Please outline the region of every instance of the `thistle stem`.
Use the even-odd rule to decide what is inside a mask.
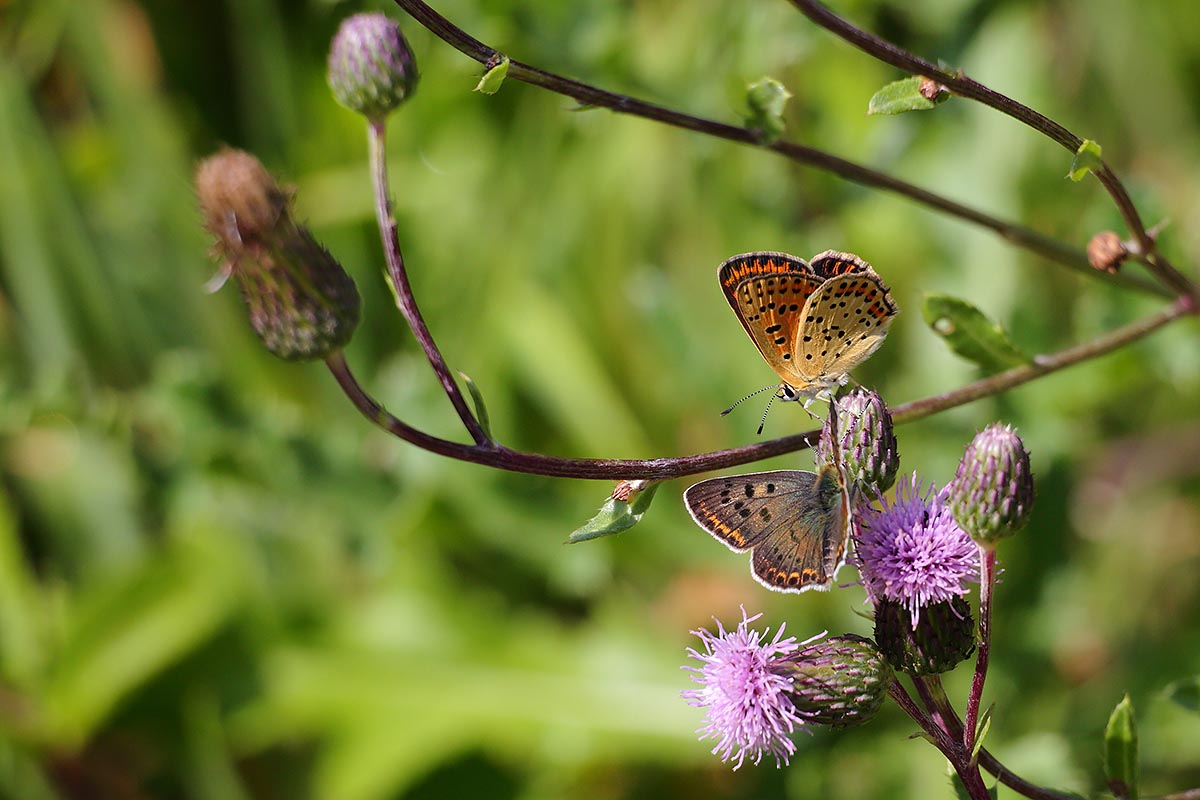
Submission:
[[[968,698],[963,733],[963,745],[969,754],[975,746],[982,694],[989,664],[993,591],[995,582],[996,554],[993,548],[982,548],[979,625],[979,638],[976,665]]]
[[[369,156],[374,192],[377,221],[383,243],[390,282],[397,305],[426,356],[434,372],[467,430],[477,445],[485,445],[490,441],[469,408],[422,316],[411,289],[401,250],[390,197],[386,153],[386,123],[382,118],[371,122],[368,127]]]

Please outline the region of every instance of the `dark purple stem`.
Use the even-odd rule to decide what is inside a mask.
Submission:
[[[897,679],[893,678],[888,688],[889,697],[909,716],[919,725],[954,768],[972,800],[989,800],[990,795],[977,766],[971,762],[969,750],[964,750],[961,744],[953,738],[928,715],[911,697]]]
[[[338,353],[326,360],[329,368],[348,397],[369,421],[401,439],[429,451],[460,460],[515,472],[570,478],[611,480],[630,479],[663,480],[750,463],[810,447],[818,440],[819,429],[741,447],[680,457],[637,460],[568,458],[516,451],[492,442],[468,445],[434,437],[408,425],[395,417],[365,391],[354,376],[342,354]],[[1000,392],[1043,375],[1100,355],[1144,336],[1182,315],[1193,312],[1190,303],[1183,298],[1163,311],[1113,332],[1095,341],[1036,359],[1035,364],[1001,373],[944,394],[896,406],[892,414],[896,422],[908,422]]]
[[[963,730],[963,746],[969,752],[974,748],[979,718],[979,711],[989,663],[991,630],[992,602],[995,577],[996,555],[993,547],[982,548],[978,649],[975,670],[968,699]]]
[[[421,314],[411,290],[404,263],[392,210],[388,181],[386,153],[386,123],[381,119],[368,124],[369,152],[377,220],[385,252],[388,273],[398,307],[426,356],[438,379],[460,418],[477,445],[488,443],[488,437],[468,407],[464,398],[448,368]]]
[[[627,96],[605,90],[512,59],[506,76],[575,99],[582,105],[603,108],[742,144],[764,147],[795,162],[826,171],[862,185],[890,191],[947,214],[987,228],[1014,245],[1036,253],[1051,261],[1100,279],[1115,281],[1124,286],[1164,296],[1172,296],[1158,285],[1135,276],[1120,274],[1114,276],[1092,269],[1082,251],[1024,226],[1002,220],[891,176],[814,148],[791,142],[763,143],[761,132],[683,113]],[[421,0],[395,0],[396,4],[426,28],[459,51],[486,66],[493,66],[503,54],[454,25]]]
[[[1084,140],[1060,124],[1033,109],[958,72],[950,72],[852,24],[815,0],[789,0],[809,19],[877,59],[915,75],[930,78],[947,87],[953,94],[972,99],[1002,112],[1047,136],[1075,154]],[[1160,281],[1179,295],[1197,296],[1197,287],[1176,269],[1158,252],[1156,243],[1147,230],[1126,189],[1106,163],[1102,163],[1094,173],[1114,202],[1146,258],[1145,263]]]

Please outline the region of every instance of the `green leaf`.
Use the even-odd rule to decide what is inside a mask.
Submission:
[[[868,105],[868,115],[893,115],[909,111],[928,110],[933,108],[948,99],[950,95],[945,89],[931,80],[920,76],[913,76],[908,78],[889,83],[877,91],[871,98]],[[921,91],[924,83],[925,90]]]
[[[963,300],[945,295],[934,294],[925,296],[922,310],[925,321],[960,356],[977,364],[988,372],[997,372],[1032,362],[1032,358],[1013,343],[1004,330],[975,307]]]
[[[601,507],[596,515],[570,535],[567,542],[572,544],[615,534],[633,527],[641,518],[650,505],[660,482],[644,481],[623,481]],[[617,500],[617,494],[623,494],[627,489],[626,500]]]
[[[977,724],[974,745],[972,749],[971,760],[974,762],[983,746],[986,737],[990,729],[993,711],[995,706],[992,703],[983,713],[980,717]]]
[[[492,433],[490,427],[490,418],[482,395],[476,384],[466,373],[459,371],[460,376],[466,385],[468,391],[472,398],[476,413],[477,420],[488,440],[493,440]]]
[[[761,132],[764,142],[769,144],[778,140],[785,128],[783,113],[786,105],[792,95],[780,81],[770,77],[764,77],[758,81],[747,86],[746,98],[750,113],[746,119],[746,127]]]
[[[499,61],[490,66],[480,79],[474,90],[489,95],[493,95],[499,90],[508,72],[510,60],[506,55],[501,55]],[[490,58],[489,64],[493,63]]]
[[[1200,712],[1200,676],[1194,676],[1173,682],[1166,689],[1167,698],[1174,703],[1189,711]]]
[[[1073,182],[1079,182],[1090,172],[1094,172],[1103,165],[1100,145],[1089,139],[1085,139],[1078,149],[1073,159],[1068,176]]]
[[[1127,694],[1113,711],[1108,722],[1104,735],[1105,751],[1105,769],[1110,790],[1120,799],[1136,800],[1138,792],[1137,734],[1133,706]]]

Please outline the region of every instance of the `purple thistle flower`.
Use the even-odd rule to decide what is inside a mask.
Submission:
[[[689,656],[701,662],[703,666],[683,668],[696,673],[691,679],[701,687],[681,692],[690,705],[707,708],[704,725],[697,729],[701,740],[712,738],[718,741],[712,752],[724,761],[734,761],[735,771],[750,757],[756,765],[768,753],[774,756],[778,767],[787,764],[796,747],[789,737],[797,729],[807,731],[804,718],[792,700],[791,654],[823,634],[799,644],[794,636],[785,638],[783,624],[768,643],[769,629],[760,632],[747,627],[762,614],[747,617],[743,607],[743,617],[735,631],[727,632],[717,619],[717,634],[702,630],[692,631],[703,643],[704,653],[688,647]]]
[[[885,598],[901,605],[909,612],[915,630],[922,607],[964,596],[968,591],[967,582],[979,580],[979,548],[969,535],[957,525],[947,504],[947,490],[938,491],[932,484],[922,497],[921,485],[915,474],[910,479],[899,481],[893,502],[881,499],[882,509],[862,504],[856,512],[856,556],[862,580],[872,598]]]

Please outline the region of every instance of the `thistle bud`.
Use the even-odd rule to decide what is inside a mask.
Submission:
[[[791,663],[786,672],[792,678],[791,697],[798,712],[808,722],[840,728],[857,726],[873,718],[884,701],[893,673],[883,655],[869,639],[852,635],[845,635],[807,644],[791,657]]]
[[[877,393],[867,389],[858,389],[837,401],[837,424],[840,457],[850,481],[878,496],[893,485],[899,468],[898,450],[890,411]],[[817,464],[831,464],[835,461],[830,425],[827,419],[816,449]]]
[[[909,612],[900,603],[882,598],[875,600],[875,640],[886,659],[895,670],[914,675],[929,675],[947,672],[970,655],[975,648],[974,625],[969,604],[961,596],[950,600],[925,606],[915,625]]]
[[[196,186],[205,226],[216,238],[216,255],[224,262],[223,270],[237,281],[250,316],[251,325],[270,352],[283,359],[296,360],[320,359],[341,348],[349,341],[359,321],[361,300],[352,280],[334,258],[314,240],[308,230],[292,221],[290,196],[273,179],[258,160],[246,152],[226,148],[197,165]]]
[[[959,464],[954,481],[949,488],[949,504],[956,522],[979,544],[991,544],[1014,533],[1027,523],[1034,499],[1034,489],[1029,457],[1021,439],[1011,427],[994,424],[977,434],[967,448]]]
[[[328,59],[327,79],[332,92],[339,103],[371,120],[381,119],[410,96],[415,91],[418,75],[414,57],[397,23],[382,13],[364,13],[345,18],[333,39]]]

